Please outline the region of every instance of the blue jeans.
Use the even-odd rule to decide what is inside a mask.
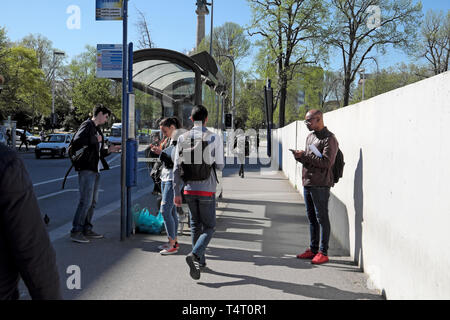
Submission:
[[[206,196],[185,195],[190,211],[191,223],[191,230],[192,244],[193,248],[192,253],[196,255],[200,260],[201,265],[205,263],[205,251],[215,231],[216,223],[216,205],[215,194],[210,197]]]
[[[177,238],[178,222],[178,215],[175,208],[174,204],[174,200],[173,181],[163,181],[161,184],[162,193],[161,212],[163,216],[166,230],[167,234],[171,240],[175,240]]]
[[[88,170],[83,170],[78,173],[79,189],[80,194],[80,198],[79,202],[73,221],[73,226],[72,233],[79,232],[86,232],[92,230],[92,219],[95,207],[98,200],[98,194],[100,178],[100,174],[96,172]]]
[[[330,236],[330,224],[328,212],[328,203],[330,195],[330,187],[304,187],[304,197],[307,214],[310,224],[310,249],[315,253],[317,253],[319,249],[325,255],[327,256]]]

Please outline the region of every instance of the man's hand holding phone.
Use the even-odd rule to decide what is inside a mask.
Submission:
[[[299,150],[289,149],[289,151],[291,151],[296,159],[298,159],[302,157],[305,151],[301,150],[297,151]]]

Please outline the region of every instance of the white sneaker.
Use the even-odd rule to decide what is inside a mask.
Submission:
[[[170,248],[168,248],[161,251],[160,252],[161,255],[170,255],[178,253],[178,249],[177,247],[173,247],[169,249]]]

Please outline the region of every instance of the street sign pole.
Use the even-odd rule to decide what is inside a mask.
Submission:
[[[131,188],[136,186],[137,154],[137,144],[135,138],[135,102],[133,88],[133,43],[130,43],[128,47],[128,90],[127,126],[126,130],[127,142],[127,191],[127,218],[126,233],[127,237],[131,237],[133,226],[133,214],[131,208],[132,201],[131,198]]]
[[[124,0],[123,3],[122,15],[123,23],[123,56],[122,67],[123,65],[122,74],[122,138],[121,169],[121,235],[120,240],[124,241],[126,237],[127,215],[126,216],[127,208],[127,196],[126,175],[127,171],[126,166],[126,158],[127,152],[126,148],[128,136],[128,125],[127,121],[128,113],[127,67],[128,65],[127,56],[127,42],[128,20],[128,0]]]

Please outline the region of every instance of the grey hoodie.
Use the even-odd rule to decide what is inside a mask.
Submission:
[[[210,178],[202,181],[187,181],[185,184],[180,175],[181,162],[180,153],[180,146],[182,145],[186,135],[185,135],[181,135],[178,139],[175,153],[175,157],[173,175],[174,180],[173,184],[175,195],[180,196],[183,185],[185,186],[183,190],[191,191],[216,192],[217,184],[216,178],[213,169],[211,172]],[[216,170],[223,170],[224,165],[223,142],[219,135],[217,135],[203,127],[198,126],[194,126],[192,130],[187,135],[191,137],[198,136],[206,133],[206,139],[214,145],[207,150],[211,150],[211,158],[216,165]]]

